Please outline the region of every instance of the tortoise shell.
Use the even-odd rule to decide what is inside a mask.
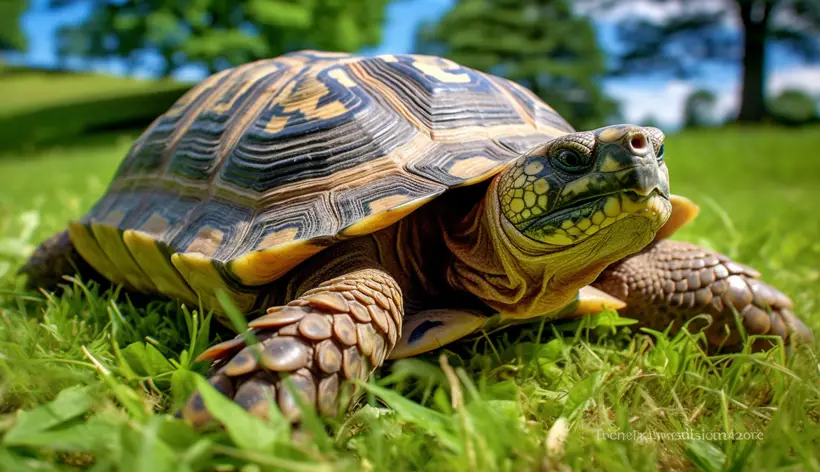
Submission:
[[[305,259],[341,239],[371,233],[390,225],[450,188],[478,183],[501,171],[506,164],[537,145],[574,129],[553,110],[521,85],[435,57],[412,55],[359,56],[305,51],[248,64],[210,76],[187,93],[138,138],[118,170],[107,192],[84,218],[69,224],[69,234],[77,250],[95,269],[110,280],[143,292],[157,292],[196,304],[198,294],[207,307],[217,308],[214,291],[224,289],[242,311],[252,307],[261,286],[277,279]]]

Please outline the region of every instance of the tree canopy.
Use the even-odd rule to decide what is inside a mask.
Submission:
[[[548,103],[578,128],[590,128],[603,125],[616,111],[615,103],[605,97],[600,87],[600,76],[605,70],[604,56],[598,47],[594,31],[588,20],[575,14],[567,0],[460,0],[438,23],[426,25],[419,31],[417,49],[423,53],[442,55],[469,67],[506,77],[527,87]]]
[[[23,50],[26,44],[25,38],[21,30],[19,22],[20,17],[27,7],[28,0],[2,0],[0,3],[0,50]]]
[[[337,51],[352,51],[379,44],[388,0],[86,0],[51,0],[52,7],[58,8],[69,3],[93,2],[92,15],[81,24],[65,27],[59,33],[60,54],[88,57],[120,57],[136,63],[149,49],[158,52],[165,62],[160,74],[166,75],[183,66],[193,63],[205,65],[210,71],[262,58],[276,56],[295,49],[313,48]]]
[[[788,48],[797,56],[807,60],[820,58],[820,0],[646,0],[627,2],[620,0],[577,0],[579,4],[592,12],[608,12],[600,15],[602,20],[614,9],[622,7],[627,14],[618,16],[618,32],[620,51],[616,53],[612,65],[612,71],[618,74],[635,74],[670,73],[680,77],[689,77],[703,72],[716,63],[736,63],[742,66],[742,81],[741,104],[738,116],[739,121],[758,122],[766,118],[765,84],[766,58],[772,44],[777,43]],[[662,15],[641,15],[641,9],[635,8],[637,3],[646,3],[667,13]]]
[[[695,128],[711,126],[717,123],[717,118],[715,115],[716,96],[710,91],[701,89],[693,92],[687,97],[684,106],[683,126],[689,128]]]

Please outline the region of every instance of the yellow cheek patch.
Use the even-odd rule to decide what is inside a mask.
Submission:
[[[564,198],[585,193],[589,191],[590,178],[580,178],[564,186],[563,193]]]
[[[562,221],[559,228],[546,230],[547,234],[537,235],[538,240],[551,244],[560,245],[567,245],[575,243],[581,238],[585,238],[594,235],[602,229],[610,226],[616,222],[631,216],[640,216],[659,220],[664,218],[664,203],[662,197],[657,197],[641,202],[635,202],[623,195],[612,195],[606,199],[601,209],[596,211],[592,215],[577,220],[569,219]]]
[[[536,174],[544,168],[540,162],[530,162],[527,166],[511,169],[511,173],[501,185],[502,190],[500,200],[502,213],[512,222],[516,224],[535,215],[540,215],[546,212],[548,200],[546,194],[551,186],[545,178],[536,178]]]
[[[524,173],[531,176],[537,174],[543,170],[543,164],[537,161],[533,161],[526,165],[524,169]]]
[[[603,160],[600,168],[600,172],[614,172],[622,169],[623,166],[615,160],[615,159],[611,154],[607,154]]]
[[[517,199],[513,199],[511,204],[510,205],[511,210],[516,213],[520,212],[525,208],[525,204],[523,200],[519,198],[515,198]]]
[[[526,207],[530,208],[534,206],[536,202],[536,194],[530,191],[526,191],[524,194],[524,202],[526,206]]]

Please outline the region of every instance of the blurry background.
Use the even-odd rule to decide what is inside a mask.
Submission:
[[[360,52],[365,54],[418,52],[445,56],[472,67],[511,78],[534,90],[580,130],[620,122],[660,126],[669,136],[667,148],[674,189],[713,207],[698,219],[699,232],[681,234],[730,253],[743,242],[756,252],[764,233],[782,248],[782,232],[801,231],[820,261],[820,229],[811,201],[820,201],[820,126],[817,122],[820,93],[820,0],[95,0],[0,0],[0,277],[21,261],[37,241],[86,211],[102,193],[123,156],[139,133],[194,83],[211,72],[238,64],[305,48]],[[819,280],[817,270],[807,268],[798,280]],[[760,226],[762,213],[766,215],[771,228]]]
[[[81,0],[1,0],[0,11],[0,149],[58,141],[81,133],[141,128],[170,105],[190,84],[219,69],[304,48],[362,52],[367,54],[420,52],[446,56],[466,65],[511,78],[532,89],[580,129],[618,121],[653,124],[666,128],[718,126],[733,121],[798,125],[817,120],[820,91],[820,2],[816,0]]]

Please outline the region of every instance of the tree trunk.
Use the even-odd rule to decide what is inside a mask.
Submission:
[[[743,72],[740,110],[738,116],[738,122],[762,122],[766,117],[767,113],[765,101],[765,46],[769,16],[776,0],[757,1],[753,0],[737,0],[739,4],[740,14],[744,29]]]

